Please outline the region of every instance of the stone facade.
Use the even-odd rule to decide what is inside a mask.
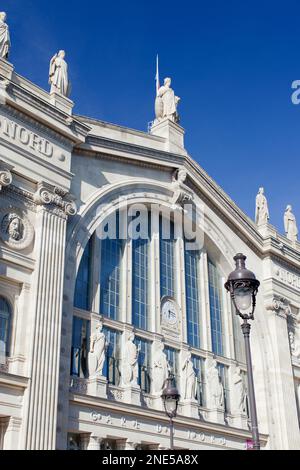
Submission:
[[[149,134],[74,115],[72,101],[61,95],[49,94],[17,74],[8,62],[0,60],[1,103],[0,108],[0,295],[10,306],[12,311],[9,354],[0,366],[0,448],[7,449],[163,449],[169,446],[168,422],[163,411],[160,397],[142,392],[138,385],[123,387],[122,382],[110,385],[103,376],[89,378],[70,376],[73,314],[90,322],[93,330],[99,319],[99,290],[95,284],[90,312],[75,310],[73,301],[77,275],[84,250],[101,222],[124,203],[160,204],[166,211],[179,206],[183,200],[190,200],[205,216],[203,223],[204,237],[200,260],[204,275],[200,281],[203,339],[200,354],[207,362],[214,359],[209,331],[207,254],[218,262],[224,281],[233,267],[233,257],[238,251],[247,254],[249,267],[261,282],[255,319],[251,337],[260,434],[265,449],[300,449],[299,416],[300,392],[300,243],[288,240],[267,223],[258,226],[246,216],[188,154],[184,147],[184,131],[176,121],[164,120],[155,124]],[[251,437],[247,416],[234,407],[226,411],[223,404],[201,406],[193,399],[180,402],[175,427],[175,447],[183,449],[243,449]],[[176,282],[178,315],[174,329],[161,321],[158,261],[158,218],[154,218],[154,234],[150,245],[151,281],[150,325],[147,332],[134,331],[154,343],[161,341],[179,351],[179,362],[183,363],[189,348],[185,325],[186,320],[183,239],[176,243],[177,278]],[[132,331],[130,248],[121,261],[125,264],[120,317],[117,321],[103,317],[104,326],[117,330],[123,338],[121,349]],[[225,317],[224,330],[226,357],[216,359],[227,368],[231,403],[240,401],[234,379],[237,362],[234,352],[234,335],[230,299],[222,292]],[[179,169],[186,171],[184,178],[173,179]],[[93,276],[100,278],[96,262]],[[241,372],[245,372],[245,364],[240,363]],[[100,258],[95,246],[94,257]]]

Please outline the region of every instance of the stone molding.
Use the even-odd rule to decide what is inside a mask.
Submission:
[[[11,185],[13,180],[13,177],[11,171],[13,167],[10,165],[8,165],[4,162],[0,160],[0,191],[1,191],[3,187],[7,187]]]
[[[38,205],[47,206],[55,206],[56,210],[58,209],[59,212],[61,212],[67,216],[73,216],[77,214],[77,208],[75,203],[72,199],[72,196],[65,190],[61,188],[52,186],[44,182],[40,182],[37,190],[33,197],[34,202]]]

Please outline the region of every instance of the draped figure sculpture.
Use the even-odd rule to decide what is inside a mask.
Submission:
[[[51,85],[51,89],[50,93],[55,93],[60,94],[66,97],[68,97],[70,93],[70,84],[68,76],[68,66],[65,60],[65,51],[62,50],[55,54],[52,58],[50,62],[49,79],[49,84]]]
[[[177,107],[180,101],[180,98],[176,96],[174,91],[171,87],[171,78],[165,78],[163,86],[158,89],[155,108],[156,110],[156,118],[158,122],[165,118],[177,123],[179,122],[179,116],[177,112]]]
[[[215,409],[217,408],[222,409],[224,408],[224,390],[223,385],[220,379],[219,372],[216,360],[212,360],[210,365],[207,371],[207,380],[209,388],[210,402],[210,408]]]
[[[192,360],[192,356],[190,352],[187,355],[185,360],[182,366],[182,373],[181,375],[183,388],[182,386],[183,394],[183,399],[186,400],[195,400],[197,387],[196,376]]]
[[[99,322],[96,327],[96,330],[94,334],[91,338],[90,345],[90,349],[88,358],[89,374],[91,376],[103,376],[103,369],[106,357],[106,352],[109,344],[103,331],[103,323]]]
[[[255,218],[257,226],[258,225],[262,225],[267,223],[270,217],[269,216],[269,211],[267,199],[264,193],[264,188],[260,188],[258,194],[256,198],[256,213]]]
[[[153,393],[156,395],[161,395],[166,381],[171,371],[166,355],[164,351],[164,343],[160,342],[156,344],[153,361]]]
[[[247,396],[246,389],[242,374],[240,367],[236,367],[235,374],[234,372],[233,379],[233,383],[235,387],[235,408],[237,413],[241,414],[245,414],[246,412],[246,402]]]
[[[7,16],[5,12],[0,12],[0,58],[7,60],[8,58],[11,44],[10,37],[9,28],[7,24],[6,25],[6,20]]]
[[[138,386],[138,361],[140,350],[134,342],[135,336],[133,332],[128,338],[125,346],[123,359],[122,370],[121,374],[122,378],[123,386],[131,386],[129,385]]]
[[[293,242],[296,242],[298,238],[298,229],[295,215],[293,214],[291,205],[288,205],[285,212],[284,217],[284,225],[287,238]]]

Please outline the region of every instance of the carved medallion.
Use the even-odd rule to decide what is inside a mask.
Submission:
[[[14,208],[8,208],[0,210],[0,236],[3,243],[7,246],[18,250],[22,250],[30,246],[33,241],[34,237],[34,231],[33,227],[26,216],[21,210]]]

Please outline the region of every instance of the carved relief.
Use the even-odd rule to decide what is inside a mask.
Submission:
[[[289,315],[291,312],[291,308],[288,300],[282,297],[274,297],[270,302],[266,304],[266,310],[275,312],[278,315],[282,314],[285,315]]]
[[[0,166],[0,192],[4,186],[5,187],[9,186],[12,182],[12,175],[10,171],[2,168]]]
[[[7,208],[0,211],[0,236],[3,243],[11,248],[22,250],[26,248],[32,244],[34,237],[34,231],[33,227],[24,213],[18,209],[14,208]]]
[[[178,169],[174,174],[172,180],[172,188],[174,192],[172,203],[175,207],[177,205],[182,206],[185,204],[193,201],[194,197],[192,190],[185,184],[187,177],[187,173],[185,169]]]

